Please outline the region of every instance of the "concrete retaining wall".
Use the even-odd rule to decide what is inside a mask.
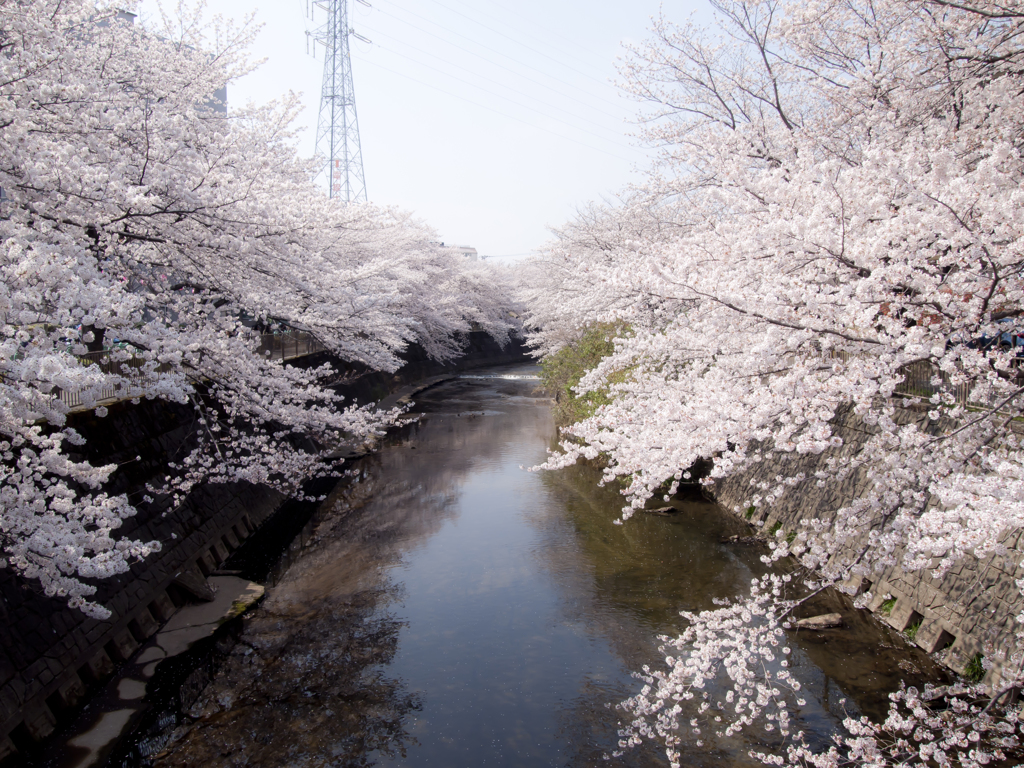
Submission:
[[[930,571],[908,572],[891,567],[856,587],[862,591],[870,590],[873,596],[869,609],[900,632],[920,623],[913,641],[943,664],[962,674],[979,653],[994,663],[983,680],[992,687],[998,684],[1002,667],[997,651],[1015,647],[1016,615],[1022,610],[1021,599],[1015,580],[1024,578],[1024,531],[1017,530],[1002,537],[1007,553],[979,560],[967,557],[941,579],[933,579]],[[793,455],[779,456],[717,483],[713,495],[725,508],[770,530],[778,523],[786,533],[800,529],[802,521],[812,519],[833,520],[836,511],[866,491],[869,482],[862,471],[854,472],[843,481],[827,480],[819,487],[813,473],[826,470],[825,457]],[[837,415],[832,428],[845,441],[840,456],[855,453],[875,431],[850,411]],[[812,479],[785,490],[770,506],[757,509],[748,519],[749,502],[760,482],[775,486],[777,476],[792,476],[802,472]],[[897,411],[896,421],[927,423],[927,416],[913,411]]]
[[[275,512],[285,499],[278,493],[265,487],[236,483],[198,486],[178,509],[151,509],[125,522],[117,537],[162,541],[163,548],[119,577],[97,582],[97,600],[113,612],[109,620],[97,621],[67,608],[63,600],[44,597],[36,582],[26,582],[7,570],[0,570],[0,759],[47,737],[55,728],[59,717],[79,706],[90,686],[104,680],[190,598],[182,584],[202,583],[244,540]],[[194,411],[188,406],[145,400],[137,404],[124,402],[108,405],[108,415],[100,420],[91,411],[72,415],[68,422],[88,438],[81,457],[96,463],[119,463],[109,491],[141,498],[148,480],[162,476],[168,460],[183,453],[193,430]],[[338,388],[348,399],[363,402],[379,399],[420,378],[447,371],[528,360],[524,349],[518,341],[504,350],[483,333],[472,333],[465,357],[448,365],[436,364],[415,346],[406,352],[407,365],[395,374],[366,373],[334,363],[349,376]],[[329,359],[323,354],[293,361],[297,365],[318,365]]]
[[[67,608],[63,600],[44,597],[36,583],[22,580],[8,570],[0,571],[0,736],[0,754],[42,739],[52,732],[60,715],[78,704],[89,686],[104,679],[185,602],[185,594],[170,585],[184,573],[191,572],[200,581],[216,569],[237,546],[276,509],[283,499],[276,491],[247,484],[238,483],[197,487],[178,509],[154,509],[126,521],[118,536],[160,541],[163,548],[118,577],[97,582],[97,599],[113,611],[109,620],[99,621]],[[190,407],[156,401],[136,404],[120,403],[109,406],[109,416],[100,420],[90,413],[73,417],[69,423],[88,437],[89,459],[122,464],[111,490],[139,495],[146,480],[155,475],[188,439],[193,413]]]

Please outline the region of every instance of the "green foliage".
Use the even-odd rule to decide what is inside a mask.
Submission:
[[[755,511],[755,507],[751,504],[746,511],[745,515],[745,519],[749,521],[752,517]]]
[[[587,372],[591,370],[614,351],[614,339],[629,331],[625,323],[600,323],[588,327],[575,342],[548,356],[541,363],[541,380],[544,389],[554,397],[556,402],[554,413],[556,423],[560,426],[576,423],[594,414],[599,407],[611,402],[607,387],[579,396],[572,390]],[[611,383],[618,383],[626,379],[629,371],[622,371],[610,377]]]
[[[787,544],[792,544],[797,536],[797,531],[794,529],[787,534],[786,538]]]
[[[907,627],[904,631],[905,636],[909,641],[914,642],[917,634],[922,624],[922,620],[919,619]]]
[[[889,616],[897,601],[896,598],[889,598],[882,602],[879,608],[879,613],[884,616]]]
[[[976,653],[967,664],[964,670],[963,676],[970,681],[976,683],[982,680],[986,671],[983,665],[983,655],[980,653]]]

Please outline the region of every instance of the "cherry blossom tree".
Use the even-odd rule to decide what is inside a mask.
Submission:
[[[121,398],[159,398],[195,406],[200,427],[190,451],[152,491],[178,500],[197,482],[245,480],[296,492],[304,479],[326,467],[325,457],[343,438],[358,439],[381,433],[396,415],[347,405],[327,386],[333,373],[328,365],[306,371],[259,354],[259,330],[280,327],[306,332],[341,360],[391,372],[401,365],[400,351],[415,342],[439,361],[453,358],[468,330],[479,326],[504,342],[512,326],[501,280],[492,269],[468,266],[437,247],[432,230],[405,213],[371,205],[349,205],[329,200],[312,185],[312,165],[298,156],[291,127],[298,100],[228,110],[215,96],[251,67],[244,54],[255,30],[251,23],[235,26],[187,8],[155,30],[133,23],[125,5],[85,0],[2,0],[0,7],[0,288],[0,532],[7,566],[95,617],[107,612],[89,600],[95,579],[122,572],[161,543],[114,539],[116,528],[144,502],[103,492],[116,466],[93,466],[68,456],[85,438],[67,424],[68,408],[57,391],[77,392],[86,406],[96,406],[102,392]],[[114,370],[83,361],[90,351],[107,349]]]
[[[1024,8],[1015,2],[714,0],[720,26],[710,30],[656,19],[653,40],[632,50],[621,68],[626,88],[649,105],[640,131],[662,151],[648,183],[621,205],[562,229],[545,259],[586,273],[578,286],[552,270],[532,305],[538,349],[554,350],[576,329],[617,318],[631,321],[613,353],[583,379],[578,391],[609,390],[613,401],[571,428],[548,469],[603,456],[606,477],[625,484],[625,520],[668,481],[673,492],[698,460],[712,461],[710,484],[776,454],[824,454],[829,469],[820,477],[780,476],[777,485],[752,490],[750,505],[769,507],[784,489],[863,470],[872,486],[828,521],[813,521],[791,542],[776,540],[772,558],[795,555],[820,589],[891,567],[944,571],[959,559],[998,552],[1000,534],[1024,526],[1024,458],[1014,426],[1023,394],[1013,341],[1022,330],[1022,170],[1021,37]],[[679,705],[718,675],[731,681],[730,699],[704,701],[700,714],[720,718],[712,732],[765,723],[792,738],[793,751],[768,763],[828,765],[984,764],[1020,734],[1016,715],[973,703],[978,689],[955,691],[950,716],[932,714],[917,691],[898,692],[886,724],[851,722],[838,750],[816,756],[792,730],[787,708],[798,695],[778,658],[794,594],[768,577],[748,601],[688,618],[691,629],[667,644],[668,669],[648,673],[648,688],[624,707],[636,717],[623,739],[663,738],[675,765],[685,720]],[[936,394],[923,400],[929,424],[900,419],[898,410],[922,405],[921,399],[894,397],[910,366],[929,369]],[[840,409],[850,409],[876,432],[855,455],[842,457],[831,423]],[[1020,652],[1009,657],[989,704],[1022,683]],[[636,236],[622,235],[608,249],[593,245],[609,233],[635,232],[638,221],[648,222]]]

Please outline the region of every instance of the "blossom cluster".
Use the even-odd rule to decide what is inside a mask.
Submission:
[[[605,392],[611,401],[567,430],[547,469],[602,456],[605,479],[624,485],[623,521],[667,486],[671,494],[695,464],[711,462],[709,484],[772,456],[819,455],[828,470],[818,476],[786,475],[751,490],[750,505],[768,509],[783,490],[859,473],[869,487],[826,520],[811,520],[792,542],[778,537],[772,558],[795,555],[821,584],[843,584],[894,566],[944,572],[960,559],[1000,553],[1002,535],[1024,525],[1024,459],[1017,427],[1024,390],[1019,370],[1024,332],[1024,107],[1021,103],[1024,7],[1018,0],[951,2],[944,0],[714,0],[717,29],[656,19],[651,41],[632,48],[620,67],[625,88],[646,104],[640,136],[661,150],[645,184],[626,193],[619,204],[589,209],[561,230],[536,266],[538,277],[527,293],[535,348],[549,354],[598,323],[623,326],[613,352],[581,380],[577,392]],[[740,641],[732,607],[711,617],[693,617],[684,663],[674,654],[667,680],[685,688],[711,663],[725,665]],[[903,727],[856,725],[847,745],[861,765],[904,764]],[[993,750],[973,746],[972,732],[991,746],[1004,737],[969,729],[963,717],[944,736],[926,736],[933,749],[921,762],[983,764]],[[852,411],[872,433],[862,447],[846,446],[831,425],[840,411]],[[746,641],[757,655],[766,615],[750,610]],[[634,725],[630,734],[667,736],[680,724],[671,718],[661,727]],[[1020,656],[1011,654],[1000,687],[1021,682]],[[660,719],[666,710],[638,700],[633,710]],[[915,392],[908,387],[910,369],[931,373]],[[893,706],[918,712],[917,700],[908,691]],[[913,721],[929,735],[926,712]],[[785,759],[814,763],[805,751]]]
[[[107,611],[91,601],[96,579],[126,571],[130,562],[159,548],[160,543],[114,539],[114,531],[146,501],[102,492],[118,468],[69,459],[84,438],[70,426],[63,392],[72,392],[100,417],[108,411],[98,398],[157,398],[194,406],[196,432],[166,479],[153,481],[151,492],[179,500],[196,482],[247,480],[295,491],[341,440],[372,437],[390,424],[395,414],[348,405],[328,386],[337,371],[286,365],[259,352],[260,334],[281,328],[303,331],[343,361],[374,370],[393,371],[402,364],[400,353],[414,342],[439,361],[458,355],[467,332],[480,327],[504,343],[514,323],[501,275],[486,265],[469,263],[439,247],[432,230],[403,211],[330,200],[311,183],[315,166],[297,155],[292,127],[298,100],[229,109],[216,99],[233,80],[251,70],[245,51],[256,29],[200,17],[201,6],[152,29],[130,19],[132,3],[85,0],[14,0],[0,4],[0,497],[0,529],[6,565],[96,617]]]

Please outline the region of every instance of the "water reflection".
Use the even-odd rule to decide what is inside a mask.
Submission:
[[[728,536],[747,532],[742,524],[703,501],[675,502],[680,512],[670,517],[637,516],[625,526],[612,525],[623,500],[613,489],[597,487],[599,472],[587,466],[536,475],[520,469],[540,462],[555,436],[549,411],[527,369],[512,372],[521,378],[479,378],[454,380],[419,395],[423,417],[362,464],[363,481],[330,497],[305,550],[277,581],[264,605],[250,618],[229,662],[192,712],[196,722],[180,731],[158,765],[276,766],[281,765],[595,766],[615,744],[618,712],[605,706],[637,691],[629,672],[657,658],[655,634],[679,630],[678,610],[711,608],[713,598],[742,594],[762,568],[755,550],[722,542]],[[799,639],[798,668],[816,695],[801,716],[824,739],[834,722],[840,697],[868,711],[901,674],[896,653],[877,654],[880,645],[898,643],[862,619],[863,627]],[[691,765],[746,765],[749,742],[739,740],[711,748],[689,747]],[[632,751],[621,761],[630,766],[665,765],[657,748]]]
[[[613,525],[623,504],[621,495],[610,487],[600,488],[601,472],[583,465],[540,476],[556,503],[546,512],[535,515],[534,524],[547,531],[545,564],[587,626],[603,635],[629,669],[639,669],[660,659],[652,639],[656,634],[677,634],[681,626],[680,609],[694,612],[716,608],[713,600],[749,594],[750,581],[767,571],[760,559],[766,548],[741,542],[750,536],[750,527],[695,493],[689,499],[670,502],[676,513],[667,516],[639,513],[623,526]],[[944,679],[944,674],[925,653],[907,643],[900,634],[880,624],[841,595],[826,592],[799,610],[798,617],[839,611],[847,625],[840,630],[790,632],[792,670],[802,683],[807,703],[798,713],[799,727],[808,730],[810,744],[825,748],[844,716],[866,714],[877,719],[885,716],[888,693],[901,684],[918,685]],[[702,747],[694,738],[684,751],[691,766],[718,763],[726,754],[730,765],[761,765],[746,756],[751,749],[782,748],[762,732],[755,731],[725,742],[706,738]],[[562,715],[567,722],[593,717],[590,702],[582,701],[579,710]],[[572,523],[573,546],[566,546],[565,524]],[[636,756],[626,755],[626,764],[635,764]]]
[[[419,708],[421,700],[384,672],[396,649],[402,624],[379,608],[388,596],[364,589],[341,597],[315,601],[302,614],[271,609],[254,621],[216,679],[189,714],[201,719],[159,764],[169,766],[232,765],[236,766],[331,765],[370,765],[367,756],[377,750],[390,754],[402,754],[410,740],[404,724],[408,713]]]

